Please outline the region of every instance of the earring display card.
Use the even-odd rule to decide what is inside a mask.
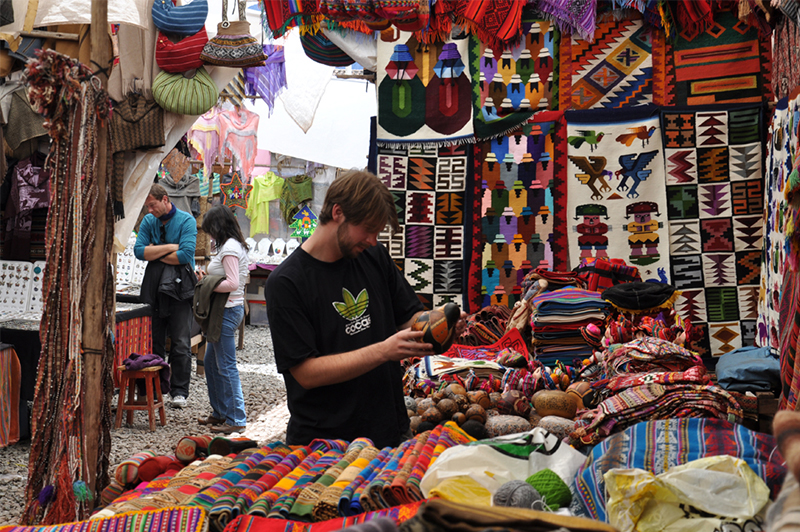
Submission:
[[[46,262],[42,261],[38,261],[33,263],[31,283],[29,298],[28,311],[41,314],[43,307],[43,283],[42,281]]]
[[[30,262],[18,261],[0,261],[0,313],[4,316],[7,314],[18,314],[28,311],[29,297],[31,289],[34,265]]]

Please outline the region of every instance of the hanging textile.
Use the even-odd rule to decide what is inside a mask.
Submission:
[[[467,70],[469,39],[465,38],[427,45],[419,42],[413,33],[395,31],[382,33],[378,43],[378,71],[376,84],[378,93],[378,144],[422,144],[441,145],[473,142],[472,107],[472,88],[469,68]]]
[[[557,106],[557,84],[554,85],[554,67],[560,35],[551,22],[526,18],[522,24],[522,42],[507,50],[493,50],[475,36],[471,36],[469,64],[473,85],[473,120],[476,138],[480,140],[493,138],[516,128],[531,116],[535,111],[551,109]]]
[[[523,128],[496,139],[477,144],[475,156],[475,196],[481,207],[475,210],[471,244],[467,248],[472,250],[468,290],[470,313],[493,304],[506,304],[510,307],[523,296],[522,281],[527,273],[538,267],[560,271],[567,270],[567,224],[566,125],[562,111],[539,112]]]
[[[663,32],[645,24],[640,15],[634,13],[631,18],[618,20],[609,17],[598,23],[592,42],[580,39],[577,34],[567,35],[561,38],[559,69],[560,86],[559,91],[560,109],[622,108],[653,103],[654,86],[663,75],[663,61],[664,43]]]
[[[789,103],[785,98],[778,102],[769,128],[766,159],[765,184],[763,261],[761,267],[761,279],[756,338],[756,346],[780,349],[780,301],[786,267],[786,237],[784,225],[787,203],[784,192],[793,163],[791,151],[797,140],[793,115],[798,112],[798,103],[796,99]]]
[[[683,293],[674,306],[680,315],[705,332],[704,339],[691,345],[704,358],[720,356],[740,347],[755,345],[764,221],[764,179],[762,171],[762,122],[760,105],[739,106],[727,109],[697,107],[678,110],[662,109],[661,120],[665,145],[667,212],[669,224],[672,284]]]
[[[233,110],[221,112],[218,116],[220,131],[220,139],[221,149],[226,152],[230,152],[233,160],[233,167],[242,171],[245,182],[248,182],[255,166],[255,159],[258,151],[257,138],[259,119],[259,115],[241,107]]]
[[[279,199],[283,185],[283,179],[272,172],[267,172],[265,175],[257,176],[253,179],[253,188],[248,206],[246,211],[246,215],[250,220],[250,229],[249,236],[253,237],[257,234],[269,234],[269,203],[270,201]]]
[[[266,57],[265,66],[245,68],[245,85],[248,94],[257,94],[268,106],[268,117],[272,115],[275,99],[287,86],[283,46],[271,45],[263,45],[263,50]]]
[[[33,215],[35,210],[48,208],[50,204],[50,171],[43,168],[45,156],[36,151],[31,157],[19,161],[11,171],[11,187],[4,213],[6,220],[5,234],[6,238],[3,248],[3,258],[9,260],[30,260],[33,228]]]
[[[81,338],[85,308],[84,289],[91,275],[95,280],[104,278],[102,316],[109,317],[114,294],[113,277],[109,271],[90,271],[89,262],[97,236],[95,228],[99,225],[113,226],[113,209],[108,188],[105,197],[98,197],[97,167],[100,118],[109,116],[109,97],[87,67],[64,55],[45,49],[27,64],[28,95],[35,109],[45,117],[52,143],[48,164],[52,184],[46,236],[48,255],[43,280],[44,307],[40,329],[42,345],[32,413],[32,439],[28,480],[25,496],[26,503],[22,520],[24,524],[49,524],[70,522],[84,518],[93,506],[85,484],[87,468],[96,468],[96,486],[99,491],[108,484],[111,415],[113,346],[108,331],[104,329],[104,347],[100,353],[89,353],[100,360],[102,383],[98,440],[84,443],[97,449],[97,463],[86,464],[82,453],[84,413],[83,352]],[[107,231],[103,254],[109,257],[113,232]],[[97,219],[96,206],[105,201],[106,219]],[[111,145],[108,141],[106,158],[109,168],[112,160]]]
[[[788,97],[793,89],[800,84],[800,32],[796,19],[785,16],[779,16],[773,34],[774,42],[772,64],[772,86],[776,98]],[[793,4],[799,8],[800,4]]]
[[[465,190],[469,177],[470,145],[417,148],[378,148],[378,176],[394,195],[402,231],[392,236],[383,232],[378,238],[387,248],[414,290],[427,308],[435,308],[449,302],[461,303],[464,282],[465,237],[469,234],[468,205],[473,205]]]
[[[739,20],[734,12],[726,10],[713,13],[713,19],[706,29],[692,33],[681,24],[682,30],[674,41],[668,40],[666,44],[665,61],[665,93],[660,105],[702,105],[720,103],[769,102],[773,100],[771,63],[772,59],[770,35],[760,35],[758,30]],[[703,2],[677,2],[684,10],[691,6],[701,6]],[[780,53],[785,57],[789,52]]]
[[[202,160],[203,164],[203,171],[206,176],[211,175],[211,171],[212,167],[220,153],[221,144],[220,137],[220,127],[218,116],[222,109],[216,106],[197,118],[197,119],[187,134],[190,147],[193,151],[196,158]]]
[[[575,33],[581,39],[592,42],[596,26],[596,20],[597,0],[539,0],[536,7],[546,18],[551,19],[562,32],[569,33]]]

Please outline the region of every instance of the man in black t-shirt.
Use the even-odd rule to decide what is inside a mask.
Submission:
[[[433,355],[432,345],[420,343],[422,332],[408,329],[415,318],[423,310],[423,306],[382,245],[377,245],[377,234],[389,223],[394,231],[399,229],[393,196],[375,175],[357,170],[341,177],[332,183],[326,196],[315,232],[269,276],[265,291],[268,315],[278,372],[283,374],[286,385],[288,405],[291,416],[287,430],[287,444],[305,445],[315,438],[352,440],[359,437],[369,437],[378,448],[398,445],[408,431],[409,421],[403,399],[401,359]],[[463,331],[463,319],[458,326]]]

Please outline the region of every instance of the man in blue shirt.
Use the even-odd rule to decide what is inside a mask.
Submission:
[[[190,272],[194,270],[194,257],[197,233],[196,222],[191,214],[177,209],[170,201],[165,189],[160,185],[154,183],[144,203],[149,213],[141,221],[134,251],[135,256],[141,260],[149,261],[148,270],[158,262],[173,266],[188,265]],[[155,313],[152,325],[153,345],[153,352],[169,362],[171,371],[170,385],[171,389],[171,406],[177,408],[185,406],[189,391],[191,368],[191,328],[193,319],[192,308],[192,297],[180,300],[168,296],[159,298],[159,307]],[[165,347],[167,334],[171,340],[169,357],[165,357]]]

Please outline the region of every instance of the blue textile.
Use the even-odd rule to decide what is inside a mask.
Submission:
[[[715,369],[719,386],[726,390],[739,392],[756,391],[766,391],[781,390],[780,360],[777,353],[773,353],[769,347],[755,347],[749,346],[737,349],[719,357]]]

